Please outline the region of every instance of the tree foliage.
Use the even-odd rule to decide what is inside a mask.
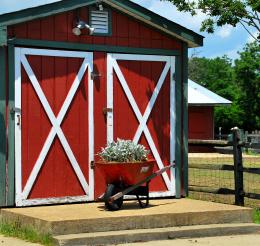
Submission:
[[[222,26],[227,24],[231,25],[235,27],[237,24],[241,24],[250,35],[260,42],[260,13],[259,15],[260,7],[260,1],[258,0],[201,0],[167,0],[173,3],[177,8],[180,11],[188,12],[195,16],[199,10],[200,11],[209,17],[203,21],[201,27],[201,31],[206,31],[209,33],[213,33],[216,26]],[[258,37],[253,36],[254,31],[257,31]]]
[[[212,59],[194,57],[189,59],[189,78],[218,94],[232,101],[232,105],[229,107],[215,107],[215,124],[216,128],[222,126],[225,132],[229,132],[230,128],[237,126],[247,130],[251,130],[260,129],[260,45],[256,42],[246,45],[243,51],[239,53],[240,57],[235,61],[235,65],[233,65],[230,59],[226,56],[219,58],[219,57]]]
[[[239,99],[239,103],[240,107],[244,110],[244,114],[245,120],[243,123],[243,127],[249,130],[260,129],[260,45],[255,42],[245,46],[244,50],[240,54],[240,59],[235,60],[235,68],[234,66],[235,74],[235,80],[238,86],[240,87],[241,91]]]

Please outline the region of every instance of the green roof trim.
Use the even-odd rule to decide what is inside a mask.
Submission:
[[[5,26],[12,25],[32,20],[49,16],[76,9],[82,7],[90,5],[96,3],[96,0],[64,0],[62,1],[56,2],[49,4],[39,6],[22,10],[1,15],[0,16],[0,26]]]
[[[176,35],[173,35],[181,39],[189,44],[189,47],[195,47],[202,46],[203,44],[203,36],[178,24],[163,17],[137,4],[133,2],[126,0],[103,0],[108,4],[118,6],[125,10],[137,15],[138,16],[143,17],[143,19],[159,27],[163,31],[169,33],[169,32]]]
[[[128,0],[103,0],[104,3],[129,15],[134,17],[139,20],[160,30],[165,33],[169,34],[187,43],[189,47],[197,47],[203,45],[203,36],[192,31],[159,15],[139,5]],[[57,14],[93,4],[101,1],[93,0],[65,0],[57,2],[27,9],[15,12],[0,15],[0,26],[7,26],[16,24],[40,18],[46,17],[52,15]]]

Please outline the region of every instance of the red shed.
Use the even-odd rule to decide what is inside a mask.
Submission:
[[[189,139],[214,139],[214,106],[221,106],[230,105],[232,102],[222,97],[202,86],[189,79],[188,82],[188,103],[189,131],[188,133]],[[196,148],[194,147],[190,150],[195,150]]]
[[[26,206],[30,205],[92,201],[104,191],[105,184],[101,175],[92,164],[96,157],[95,155],[106,142],[117,138],[132,139],[145,145],[151,150],[151,156],[157,160],[157,169],[176,160],[177,166],[151,182],[151,196],[157,197],[170,196],[181,197],[187,194],[187,74],[187,48],[201,46],[203,42],[203,37],[144,8],[128,0],[64,0],[58,2],[0,16],[0,104],[1,119],[0,137],[1,141],[0,158],[0,206]]]

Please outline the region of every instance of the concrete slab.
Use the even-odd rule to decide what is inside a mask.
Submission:
[[[152,200],[149,207],[144,209],[140,209],[136,201],[129,201],[125,202],[121,210],[112,212],[106,211],[103,203],[93,203],[51,206],[3,209],[1,211],[2,218],[8,221],[15,221],[19,220],[21,224],[30,224],[42,232],[47,232],[55,235],[60,234],[67,234],[84,232],[111,231],[115,230],[139,229],[164,227],[226,223],[237,223],[252,222],[252,209],[230,205],[187,199],[163,199],[159,200]]]
[[[64,235],[54,236],[54,241],[57,245],[61,246],[86,245],[116,245],[121,243],[140,242],[144,242],[156,240],[160,241],[162,240],[184,238],[205,237],[214,236],[233,235],[237,235],[255,233],[253,234],[259,233],[260,236],[260,225],[249,223],[241,223],[239,224],[223,224],[201,225],[192,226],[176,227],[159,228],[149,229],[125,230],[103,232],[85,233],[72,234]]]
[[[123,208],[118,211],[106,211],[103,203],[96,203],[74,204],[67,205],[45,206],[33,207],[15,208],[1,209],[2,215],[6,212],[14,213],[18,215],[23,215],[31,217],[48,221],[65,221],[86,219],[105,218],[121,217],[130,216],[138,216],[163,214],[176,213],[206,212],[213,211],[250,211],[253,209],[231,205],[188,199],[162,199],[158,200],[151,200],[149,207],[144,209],[140,209],[136,201],[128,201],[123,204]]]
[[[143,242],[135,243],[121,244],[123,245],[118,244],[117,246],[174,246],[195,246],[193,245],[200,246],[232,246],[238,245],[241,246],[255,246],[260,245],[260,234],[255,234],[257,235],[241,235],[229,236],[207,237],[203,238],[183,239],[167,240],[155,241]]]

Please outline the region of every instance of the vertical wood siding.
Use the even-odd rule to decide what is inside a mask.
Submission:
[[[100,44],[144,48],[151,48],[179,50],[181,49],[181,42],[175,39],[146,26],[142,23],[137,21],[132,18],[120,13],[116,11],[112,11],[112,36],[92,36],[88,35],[87,31],[83,29],[83,34],[80,36],[75,36],[72,32],[73,25],[75,25],[75,21],[77,17],[77,11],[71,11],[64,13],[44,18],[40,20],[36,20],[14,26],[8,27],[8,36],[11,37],[35,39],[55,41],[61,41],[76,42],[90,44]],[[79,18],[87,22],[88,22],[88,8],[81,8],[79,11]]]
[[[189,112],[188,110],[189,118],[189,139],[213,139],[214,137],[214,114],[213,110],[214,110],[212,106],[189,106]]]

